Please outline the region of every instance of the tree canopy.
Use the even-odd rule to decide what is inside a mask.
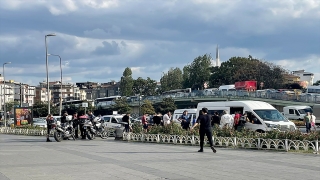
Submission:
[[[132,89],[134,82],[133,78],[132,77],[132,72],[130,68],[128,66],[124,71],[120,81],[120,91],[122,96],[129,96],[133,95],[133,91]]]
[[[170,98],[164,98],[160,103],[154,104],[154,105],[156,112],[160,112],[161,114],[165,114],[167,110],[168,111],[172,112],[177,108],[175,104],[174,99]]]
[[[160,80],[161,86],[161,91],[163,92],[175,89],[179,89],[182,88],[182,84],[183,80],[182,72],[180,68],[176,67],[177,68],[170,68],[168,72],[163,74],[163,75]]]

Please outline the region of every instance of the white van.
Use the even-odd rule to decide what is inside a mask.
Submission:
[[[312,109],[313,113],[316,117],[316,125],[320,126],[320,104],[316,104],[312,106],[314,107]]]
[[[309,106],[286,106],[284,107],[283,108],[283,112],[285,116],[289,119],[296,120],[303,120],[305,115],[306,115],[307,112],[312,112],[312,108]]]
[[[273,130],[275,128],[282,130],[280,131],[296,130],[296,127],[294,123],[290,121],[285,117],[275,108],[271,105],[265,102],[259,101],[224,101],[222,102],[206,102],[198,103],[197,109],[197,113],[196,117],[200,116],[199,115],[199,111],[204,107],[206,107],[212,116],[215,111],[222,115],[223,110],[227,110],[230,114],[234,114],[235,112],[239,112],[242,114],[247,113],[250,120],[257,119],[253,123],[249,122],[245,122],[245,128],[253,130],[253,131],[262,132]]]
[[[196,117],[197,109],[193,108],[195,109],[177,109],[175,110],[173,115],[172,118],[173,122],[178,123],[182,123],[178,120],[183,113],[184,111],[188,111],[188,114],[191,118],[191,124],[192,122]]]

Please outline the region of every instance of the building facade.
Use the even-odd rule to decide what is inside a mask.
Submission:
[[[34,102],[35,94],[35,87],[33,86],[29,86],[28,84],[18,83],[20,82],[15,82],[12,80],[10,80],[5,82],[5,87],[4,89],[3,80],[1,83],[1,94],[0,100],[1,98],[1,107],[3,107],[4,98],[6,98],[6,102],[10,102],[14,101],[19,102],[20,105],[23,106],[33,106]]]
[[[305,81],[307,84],[307,86],[312,86],[313,84],[314,78],[314,74],[310,72],[305,72],[305,70],[299,70],[297,71],[292,71],[292,75],[298,76],[300,77],[300,81],[303,82]]]
[[[47,90],[46,88],[36,87],[35,102],[47,102],[48,99]],[[49,94],[51,94],[51,90],[49,90]]]

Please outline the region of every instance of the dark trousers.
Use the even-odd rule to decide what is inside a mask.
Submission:
[[[206,129],[200,129],[200,148],[202,151],[204,142],[204,136],[206,135],[210,144],[210,146],[213,146],[212,131],[212,129],[210,128]]]
[[[129,128],[130,130],[129,125],[129,124],[125,124],[125,132],[129,132]]]
[[[78,138],[79,136],[79,124],[77,123],[73,123],[73,127],[75,131],[75,138]]]
[[[311,123],[310,122],[306,122],[306,131],[308,134],[311,130]]]
[[[51,127],[51,125],[47,124],[47,137],[49,138]]]
[[[80,124],[80,128],[81,136],[82,139],[86,139],[85,132],[84,128],[83,130],[84,124]]]

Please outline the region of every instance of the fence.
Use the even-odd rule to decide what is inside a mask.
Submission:
[[[288,152],[293,150],[296,151],[302,151],[309,152],[311,151],[316,154],[319,154],[319,148],[320,148],[318,140],[310,141],[305,141],[285,139],[276,139],[250,138],[228,137],[213,137],[214,145],[218,147],[246,148],[248,149],[271,150],[279,150]],[[199,136],[183,136],[175,135],[153,134],[143,134],[127,133],[123,133],[123,140],[126,141],[140,142],[159,143],[171,144],[190,145],[200,145],[200,140]],[[210,143],[206,140],[205,140],[204,144]]]

